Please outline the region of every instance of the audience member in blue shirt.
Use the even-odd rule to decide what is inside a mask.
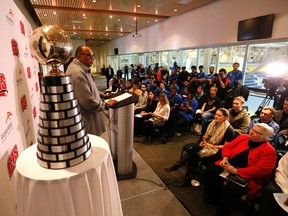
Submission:
[[[188,122],[192,122],[194,118],[195,112],[198,106],[198,103],[195,97],[195,92],[189,92],[186,97],[182,102],[179,108],[179,112],[174,112],[176,113],[171,114],[165,126],[166,132],[165,130],[165,135],[162,140],[162,143],[166,143],[169,139],[173,137],[174,134],[178,135],[176,136],[181,136],[181,134],[187,125]]]
[[[246,131],[247,135],[252,128],[253,128],[256,123],[265,123],[269,125],[269,126],[273,128],[274,132],[271,136],[269,140],[267,141],[271,142],[274,138],[275,136],[278,132],[280,127],[279,126],[273,119],[274,117],[275,110],[274,108],[270,106],[266,106],[265,108],[264,106],[260,114],[260,118],[256,118],[252,119],[252,120],[249,126]]]
[[[236,63],[233,63],[233,70],[229,72],[228,71],[227,78],[230,80],[229,87],[232,88],[235,86],[239,86],[243,84],[243,80],[244,76],[243,72],[238,69],[240,65],[238,62],[234,62]]]
[[[158,88],[155,89],[155,95],[158,97],[161,93],[165,93],[167,96],[168,92],[165,88],[165,84],[164,83],[160,83]]]
[[[182,98],[177,92],[174,86],[172,84],[170,87],[170,91],[167,96],[168,96],[168,98],[170,106],[170,114],[174,113],[175,112],[179,111],[179,108],[182,102]]]

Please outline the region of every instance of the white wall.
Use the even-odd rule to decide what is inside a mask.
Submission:
[[[171,18],[139,31],[139,33],[143,36],[139,38],[133,38],[131,34],[102,46],[101,51],[103,55],[114,55],[114,48],[119,48],[119,54],[143,52],[175,49],[229,43],[237,43],[237,34],[238,22],[241,20],[274,13],[275,17],[272,36],[273,39],[288,38],[288,30],[287,26],[288,20],[288,1],[286,0],[227,0],[218,0],[218,1],[190,12]]]

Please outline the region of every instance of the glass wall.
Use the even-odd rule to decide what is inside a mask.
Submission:
[[[202,48],[198,49],[198,54],[199,52],[198,59],[198,68],[201,65],[203,65],[204,69],[204,71],[208,71],[210,66],[214,66],[215,70],[215,71],[219,71],[218,70],[217,66],[219,49],[218,47],[216,48]]]
[[[206,73],[208,72],[210,66],[214,66],[216,72],[221,68],[225,68],[227,72],[231,71],[234,62],[240,62],[240,68],[238,68],[244,72],[244,84],[250,88],[263,89],[267,88],[264,86],[263,79],[270,77],[288,77],[288,41],[247,44],[208,47],[202,48],[202,47],[187,49],[143,53],[119,55],[115,56],[109,56],[107,60],[110,62],[115,69],[119,66],[123,68],[125,64],[129,65],[142,63],[147,68],[150,64],[153,69],[155,64],[159,62],[159,66],[167,65],[168,70],[172,67],[175,60],[179,66],[185,66],[190,73],[192,64],[199,68],[199,65],[203,65]]]
[[[273,43],[257,44],[249,45],[247,54],[245,72],[246,77],[245,82],[248,85],[255,88],[265,89],[266,88],[262,80],[271,77],[280,80],[279,84],[281,87],[281,79],[279,78],[287,77],[288,73],[288,42],[279,42],[277,43]]]
[[[192,71],[190,69],[193,65],[197,66],[198,49],[189,49],[187,50],[183,50],[183,61],[182,65],[185,66],[188,71]],[[178,65],[179,65],[180,61],[179,64],[177,61]]]
[[[227,72],[233,70],[233,66],[232,66],[234,62],[238,62],[240,64],[239,69],[239,70],[243,71],[244,65],[244,61],[246,50],[246,45],[239,45],[235,46],[226,46],[220,47],[219,55],[218,68],[225,68]]]

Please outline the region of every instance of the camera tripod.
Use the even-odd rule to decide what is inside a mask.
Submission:
[[[269,105],[272,99],[273,100],[274,98],[273,106],[274,108],[277,102],[276,99],[276,89],[275,91],[271,89],[270,89],[268,93],[267,93],[265,97],[259,106],[257,110],[253,116],[260,116],[260,114],[263,108],[264,107]]]

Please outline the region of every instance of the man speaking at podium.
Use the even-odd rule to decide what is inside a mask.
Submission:
[[[104,94],[99,91],[94,81],[90,68],[94,62],[94,55],[92,50],[87,46],[82,45],[77,48],[75,53],[75,57],[67,69],[66,74],[71,77],[71,80],[76,99],[77,99],[81,114],[85,124],[86,132],[89,134],[93,134],[99,136],[104,133],[106,129],[104,121],[104,115],[103,111],[105,110],[106,102],[103,100]],[[109,107],[115,105],[117,101],[111,99],[108,103]]]

